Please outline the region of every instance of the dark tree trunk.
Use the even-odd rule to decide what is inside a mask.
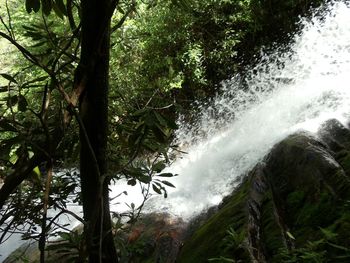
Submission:
[[[117,255],[113,240],[113,236],[111,230],[111,221],[109,208],[108,189],[108,179],[106,179],[106,154],[108,123],[108,88],[110,33],[109,34],[111,10],[112,9],[111,0],[82,0],[81,8],[82,14],[82,25],[81,60],[76,71],[76,86],[83,86],[83,91],[80,97],[79,112],[83,124],[80,130],[81,151],[80,156],[80,165],[81,187],[83,204],[84,218],[87,223],[85,227],[85,235],[87,243],[87,252],[89,256],[89,262],[118,262]]]

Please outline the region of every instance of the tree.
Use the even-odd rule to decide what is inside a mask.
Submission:
[[[80,60],[75,72],[73,95],[69,96],[59,80],[55,66],[59,57],[53,63],[51,69],[49,63],[44,63],[17,42],[11,34],[10,28],[8,34],[1,32],[1,36],[5,38],[15,45],[28,60],[43,70],[49,75],[52,88],[59,90],[68,104],[67,109],[69,113],[77,118],[80,128],[80,139],[81,147],[80,166],[81,188],[85,226],[86,247],[90,262],[114,262],[118,261],[113,239],[109,209],[108,187],[109,181],[106,175],[106,151],[107,141],[108,99],[109,54],[110,44],[110,20],[119,1],[106,0],[100,1],[83,0],[81,4],[81,30],[75,26],[73,15],[69,16],[71,25],[75,34],[81,34],[81,51]],[[51,164],[48,170],[52,170],[52,154],[62,140],[63,132],[60,127],[56,127],[55,135],[51,134],[46,126],[47,134],[47,142],[51,150],[43,154],[35,153],[33,157],[28,160],[23,160],[24,164],[11,175],[7,177],[0,191],[0,206],[2,207],[5,201],[18,185],[31,174],[34,169],[44,161]],[[26,7],[28,12],[37,11],[41,8],[44,15],[48,15],[53,7],[57,14],[70,14],[72,1],[68,1],[67,10],[62,1],[31,1],[27,0]],[[43,105],[47,103],[48,87],[46,89]],[[79,113],[76,112],[76,108],[79,103]],[[39,114],[44,124],[43,114]],[[62,54],[67,50],[62,49]],[[47,225],[43,223],[43,229]],[[46,110],[44,106],[42,111]]]
[[[89,254],[90,262],[102,261],[113,262],[117,260],[112,234],[109,207],[108,186],[110,179],[126,178],[129,185],[140,183],[147,186],[144,191],[146,196],[151,190],[166,197],[165,185],[172,186],[169,182],[162,180],[160,174],[168,160],[167,152],[172,136],[171,131],[177,127],[173,120],[179,107],[189,112],[187,106],[197,99],[204,100],[214,95],[219,82],[236,72],[243,54],[249,53],[247,60],[251,59],[253,52],[273,39],[278,35],[281,18],[286,30],[290,28],[289,10],[311,5],[308,0],[288,1],[271,9],[270,0],[263,4],[259,1],[181,0],[142,1],[94,0],[26,0],[26,10],[32,15],[10,16],[10,11],[18,7],[18,3],[3,0],[8,18],[7,25],[1,16],[2,27],[0,35],[18,49],[28,62],[20,61],[21,66],[14,72],[0,73],[6,84],[0,87],[0,168],[5,170],[4,183],[0,190],[0,209],[6,207],[7,213],[0,220],[0,226],[13,215],[9,228],[13,222],[23,223],[28,218],[41,227],[41,233],[37,234],[44,262],[45,239],[54,222],[45,215],[49,207],[59,208],[62,213],[67,213],[65,203],[69,194],[73,193],[77,183],[75,178],[56,178],[52,170],[57,161],[67,162],[67,155],[77,160],[73,153],[80,141],[80,154],[81,198],[83,205],[86,246],[84,252]],[[111,84],[117,87],[109,91],[109,60],[116,71],[111,74]],[[113,162],[113,175],[107,172],[106,150],[108,150],[109,162]],[[273,23],[269,22],[270,14],[278,14],[281,6],[286,12],[282,17],[275,15]],[[108,95],[117,99],[108,104]],[[113,109],[113,116],[108,116],[108,108]],[[114,146],[105,149],[111,140]],[[56,200],[49,193],[60,195]],[[270,33],[263,39],[265,33],[267,27]],[[109,129],[108,122],[114,124]],[[171,176],[166,172],[163,177]],[[113,25],[110,31],[111,17]],[[113,57],[109,55],[111,48]]]
[[[79,260],[84,260],[84,255],[88,253],[90,262],[117,262],[117,256],[113,240],[109,208],[108,185],[111,177],[107,175],[107,166],[106,153],[108,130],[108,114],[110,30],[111,16],[115,14],[113,30],[118,30],[135,8],[135,2],[129,3],[109,0],[101,1],[83,1],[79,4],[68,0],[66,5],[60,1],[35,1],[27,0],[26,9],[34,18],[28,23],[15,28],[9,10],[19,6],[7,6],[8,24],[1,16],[1,21],[6,32],[0,31],[0,36],[9,41],[27,59],[28,63],[20,62],[20,68],[9,74],[0,73],[8,82],[0,91],[6,103],[0,105],[4,111],[0,118],[1,138],[1,166],[9,171],[0,190],[0,210],[5,208],[4,217],[0,219],[0,225],[4,224],[9,217],[13,218],[0,238],[1,243],[8,229],[29,219],[34,232],[28,236],[38,238],[42,262],[44,262],[45,240],[52,228],[55,218],[47,218],[47,211],[49,207],[60,210],[58,214],[67,213],[72,214],[66,208],[66,201],[69,195],[75,193],[76,183],[75,178],[56,177],[53,173],[53,168],[57,161],[66,161],[67,152],[74,152],[75,129],[79,127],[81,197],[84,213],[84,220],[80,219],[84,224],[85,248]],[[114,178],[126,177],[129,185],[135,185],[139,182],[148,186],[144,192],[145,200],[150,192],[150,183],[155,192],[166,196],[165,185],[173,186],[159,177],[152,182],[155,173],[160,173],[168,159],[166,154],[172,130],[177,125],[171,120],[162,116],[157,109],[149,107],[148,103],[143,108],[128,108],[120,117],[121,122],[112,137],[118,139],[115,156]],[[146,165],[136,160],[139,154],[149,157]],[[69,26],[69,31],[57,23],[57,17],[65,18],[63,25]],[[133,207],[133,211],[140,211],[143,205],[137,208]],[[42,228],[37,235],[37,224]],[[113,12],[117,6],[120,13]],[[61,196],[53,198],[50,193]],[[54,11],[57,16],[49,15]],[[162,176],[169,177],[169,172]]]
[[[80,154],[80,168],[81,186],[84,216],[86,224],[85,231],[90,262],[97,262],[102,259],[103,262],[117,262],[117,254],[114,246],[109,208],[109,201],[108,190],[109,180],[106,175],[107,171],[106,155],[108,122],[108,88],[109,66],[110,34],[110,20],[118,1],[104,0],[86,0],[81,3],[82,15],[82,31],[81,58],[75,73],[75,85],[77,89],[81,89],[79,100],[79,111],[82,122],[80,126],[81,149]]]

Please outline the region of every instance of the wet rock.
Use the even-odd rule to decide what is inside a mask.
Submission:
[[[322,124],[318,132],[318,135],[323,142],[334,152],[338,152],[344,149],[350,150],[350,130],[337,120],[335,119],[331,119]]]
[[[350,230],[350,182],[349,178],[350,164],[350,131],[337,120],[330,120],[322,125],[321,129],[316,136],[306,132],[299,132],[289,136],[274,146],[263,162],[257,165],[247,176],[240,186],[219,206],[218,211],[207,219],[185,242],[180,252],[177,262],[206,262],[210,260],[216,262],[311,262],[317,259],[317,262],[348,262],[350,258],[350,241],[347,236]]]
[[[30,244],[24,244],[22,245],[16,250],[7,257],[3,262],[4,263],[10,263],[29,262],[38,262],[38,260],[40,256],[40,251],[39,253],[37,242]]]
[[[142,215],[135,224],[131,225],[127,228],[125,233],[126,247],[126,251],[120,251],[121,257],[120,262],[144,262],[167,263],[171,263],[175,262],[184,238],[185,230],[187,228],[187,224],[182,219],[173,217],[167,214],[161,213],[153,213],[151,214]]]
[[[333,194],[341,197],[345,197],[349,195],[348,191],[350,188],[350,182],[340,164],[335,159],[325,144],[321,143],[317,138],[307,133],[304,132],[291,135],[275,146],[267,157],[265,170],[275,196],[279,199],[284,200],[290,192],[297,190],[302,191],[311,199],[315,198],[319,195],[323,188],[327,188]]]

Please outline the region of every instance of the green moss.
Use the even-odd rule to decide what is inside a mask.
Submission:
[[[247,199],[250,184],[246,180],[235,192],[222,208],[203,225],[193,235],[184,245],[176,262],[182,263],[205,262],[211,258],[218,258],[222,256],[232,257],[228,250],[228,243],[227,239],[228,231],[232,228],[238,235],[242,235],[242,231],[246,231],[244,227],[247,221],[245,210],[245,206]],[[247,260],[248,255],[238,248],[230,248],[230,251],[236,251],[238,257],[242,257]]]
[[[334,220],[334,215],[333,210],[335,209],[334,204],[332,201],[333,197],[326,193],[323,193],[318,201],[306,201],[302,208],[293,216],[292,214],[289,221],[294,222],[294,226],[322,226],[326,225]]]
[[[261,221],[262,237],[267,255],[273,262],[273,256],[276,255],[279,250],[284,247],[283,239],[280,227],[276,219],[274,209],[274,205],[272,195],[269,191],[266,195],[262,205]]]
[[[343,150],[342,152],[337,154],[338,158],[338,162],[340,163],[344,170],[347,175],[350,176],[350,153],[347,151]]]
[[[287,203],[289,207],[294,208],[298,208],[303,202],[305,198],[305,193],[302,191],[295,191],[291,193],[290,193],[287,198]]]

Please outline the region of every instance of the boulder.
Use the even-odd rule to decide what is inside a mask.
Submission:
[[[298,132],[289,136],[274,146],[268,155],[246,177],[241,184],[219,207],[218,211],[199,226],[190,237],[186,239],[178,257],[177,262],[248,262],[350,262],[350,240],[347,236],[350,232],[350,179],[350,130],[336,120],[329,120],[321,126],[317,136],[306,132]]]
[[[187,224],[182,219],[173,217],[165,213],[153,213],[151,214],[144,214],[134,223],[124,227],[117,235],[124,240],[125,250],[120,250],[119,254],[121,257],[120,262],[131,262],[135,263],[142,262],[148,262],[152,263],[156,262],[163,263],[174,263],[175,261],[184,238],[185,229],[187,228]]]

